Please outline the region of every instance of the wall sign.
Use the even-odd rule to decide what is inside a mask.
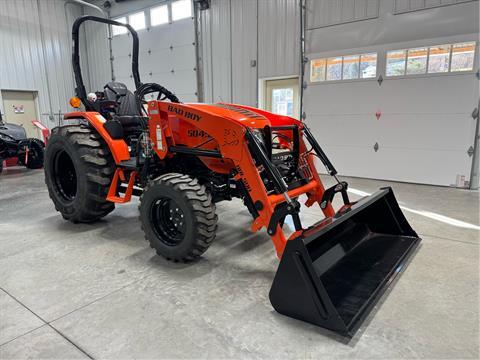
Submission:
[[[15,114],[23,114],[25,113],[24,106],[25,105],[14,105],[12,106]]]

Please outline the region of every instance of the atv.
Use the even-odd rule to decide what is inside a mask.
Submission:
[[[38,169],[43,166],[44,156],[44,150],[45,146],[44,142],[39,139],[33,138],[27,138],[26,131],[22,126],[15,124],[3,122],[1,112],[0,115],[0,174],[3,169],[3,161],[11,158],[18,157],[18,164],[26,167],[30,169]]]
[[[253,219],[251,230],[255,232],[265,228],[271,239],[280,262],[270,292],[270,302],[279,313],[321,326],[346,336],[352,336],[392,281],[401,271],[420,240],[403,215],[391,188],[384,188],[357,202],[350,201],[347,191],[349,184],[338,179],[336,170],[306,124],[293,118],[238,104],[219,103],[215,104],[181,103],[177,96],[159,84],[141,82],[138,67],[139,43],[137,33],[130,25],[92,16],[83,16],[73,23],[73,66],[76,82],[76,95],[69,103],[78,110],[64,115],[66,125],[53,129],[46,148],[45,177],[50,197],[63,218],[74,223],[96,221],[112,212],[116,206],[130,201],[133,196],[140,196],[140,222],[147,241],[157,254],[171,261],[191,262],[200,257],[214,241],[217,229],[216,203],[241,198]],[[88,20],[127,28],[133,41],[132,60],[132,74],[136,88],[133,93],[122,83],[110,82],[101,90],[87,94],[81,73],[79,51],[80,26]],[[319,222],[305,228],[300,217],[301,206],[319,206]],[[325,166],[325,170],[336,182],[334,186],[325,189],[315,164],[317,160]],[[344,204],[336,211],[333,206],[333,198],[340,194]],[[287,235],[287,218],[294,224],[294,232]],[[151,100],[151,94],[156,94],[156,100]]]

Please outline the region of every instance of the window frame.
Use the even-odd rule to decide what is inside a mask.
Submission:
[[[149,22],[148,24],[147,19],[149,16],[147,17],[145,8],[144,10],[139,10],[132,13],[130,13],[126,15],[128,19],[128,23],[136,32],[147,30],[149,29]],[[132,16],[139,15],[139,14],[143,14],[144,22],[144,27],[140,29],[135,29],[131,23],[130,24],[130,19]]]
[[[135,31],[149,31],[153,28],[156,28],[161,26],[170,25],[176,22],[194,18],[195,14],[195,5],[192,0],[186,0],[189,2],[191,11],[189,16],[181,19],[173,20],[172,3],[182,0],[164,0],[164,1],[144,7],[137,9],[133,11],[117,15],[117,16],[111,20],[125,19],[125,23],[131,25],[129,20],[130,16],[143,12],[145,19],[145,28],[137,30]],[[168,14],[168,22],[156,25],[152,25],[151,16],[151,10],[162,6],[167,6]],[[111,28],[112,37],[116,37],[122,35],[129,34],[128,30],[119,34],[113,35],[113,26],[109,25]]]
[[[393,49],[385,50],[385,65],[383,70],[385,75],[385,80],[406,79],[443,76],[467,75],[476,73],[479,48],[479,41],[475,40],[466,40],[462,41],[456,40],[455,41],[445,42],[438,44],[437,43],[429,45],[409,47],[410,48]],[[471,70],[459,71],[452,71],[451,69],[453,48],[456,44],[473,43],[475,47],[473,53],[473,64]],[[430,52],[431,48],[444,46],[449,44],[449,50],[448,71],[444,72],[435,72],[431,73],[429,72],[430,58]],[[426,66],[426,72],[421,74],[407,74],[408,56],[408,50],[417,49],[419,48],[427,48],[428,50]],[[394,52],[396,51],[405,51],[406,56],[405,61],[404,73],[401,75],[387,75],[387,57],[389,52]]]
[[[151,28],[155,27],[155,28],[171,24],[172,20],[171,1],[170,1],[154,6],[148,8],[148,14],[149,28]],[[167,9],[167,21],[168,22],[155,25],[152,24],[152,10],[155,9],[160,8],[162,7],[166,7]]]
[[[321,56],[313,58],[309,61],[308,83],[314,85],[323,84],[346,83],[350,82],[369,81],[377,81],[379,75],[379,52],[372,50],[367,50],[362,52],[348,53],[340,55],[329,55]],[[358,56],[358,78],[345,79],[343,78],[344,74],[344,57],[353,57]],[[375,63],[375,76],[371,77],[362,77],[361,75],[362,71],[361,70],[362,56],[366,55],[375,55],[376,62]],[[327,80],[328,66],[328,60],[334,58],[342,58],[341,65],[341,79],[331,80]],[[324,80],[312,81],[312,66],[314,61],[318,61],[321,60],[324,62]]]
[[[170,11],[170,19],[171,23],[173,23],[179,21],[183,21],[187,19],[191,19],[194,15],[194,11],[195,11],[194,5],[192,2],[192,0],[171,0],[167,3],[169,3]],[[173,16],[173,4],[176,2],[180,2],[183,1],[189,2],[190,6],[190,15],[186,17],[183,17],[178,19],[174,19]]]

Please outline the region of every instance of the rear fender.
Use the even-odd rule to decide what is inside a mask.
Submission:
[[[116,164],[119,165],[121,161],[129,160],[130,156],[128,147],[126,143],[123,139],[113,139],[109,134],[104,127],[105,122],[107,121],[100,113],[96,112],[74,112],[66,114],[65,113],[64,120],[75,119],[83,119],[87,121],[98,133],[104,140],[107,144],[110,150]]]

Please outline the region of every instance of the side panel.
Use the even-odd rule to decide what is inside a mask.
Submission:
[[[164,113],[171,115],[175,115],[181,122],[192,125],[196,128],[205,132],[216,139],[221,153],[223,157],[235,160],[239,160],[242,158],[241,145],[243,141],[245,130],[244,126],[235,121],[225,118],[220,117],[198,109],[193,106],[153,101],[149,102],[150,124],[151,129],[156,128],[158,124],[161,124],[161,114]],[[171,142],[178,141],[182,144],[188,143],[188,139],[174,139],[171,133]],[[152,141],[157,142],[157,134],[151,130]],[[172,132],[170,128],[166,133]],[[162,154],[158,155],[162,158]]]

